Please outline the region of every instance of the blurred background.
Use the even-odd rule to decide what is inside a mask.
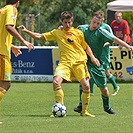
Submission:
[[[80,0],[82,1],[76,0],[20,0],[20,5],[18,9],[19,13],[18,14],[17,26],[22,24],[26,26],[26,28],[27,28],[33,31],[41,33],[46,32],[58,27],[61,24],[59,19],[60,17],[61,12],[67,10],[72,11],[74,15],[74,21],[75,19],[73,26],[76,27],[79,25],[84,24],[86,24],[90,22],[90,20],[92,13],[96,11],[101,10],[105,13],[105,22],[109,24],[110,23],[108,19],[114,19],[114,12],[110,12],[108,15],[107,7],[107,3],[114,1],[115,0],[91,0],[93,1],[85,0]],[[56,46],[57,44],[55,42],[45,43],[42,41],[38,41],[33,39],[28,36],[24,35],[20,30],[19,32],[26,40],[34,42],[35,46],[40,46],[44,45],[49,46]],[[128,21],[131,30],[132,32],[133,26],[132,24],[133,20],[133,13],[131,12],[123,12],[123,18]],[[6,3],[5,0],[0,0],[0,8],[4,6],[5,6]],[[20,46],[21,44],[15,39],[14,38],[13,43]],[[108,16],[109,14],[109,18]]]

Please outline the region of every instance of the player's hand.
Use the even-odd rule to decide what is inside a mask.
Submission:
[[[123,47],[123,46],[119,45],[118,47],[121,51]]]
[[[107,42],[104,44],[104,47],[107,46],[111,45],[109,44],[111,43]]]
[[[17,57],[23,53],[21,51],[20,48],[17,47],[13,45],[12,44],[11,49],[12,51],[15,56],[16,57]]]
[[[98,66],[100,66],[100,63],[98,59],[94,57],[92,58],[91,59],[92,63]]]
[[[24,32],[27,30],[25,26],[23,25],[18,26],[17,28],[22,30]]]
[[[58,26],[57,30],[58,29],[59,30],[63,30],[63,26],[62,25]]]
[[[133,51],[133,46],[128,45],[130,46],[127,48],[129,51]]]
[[[31,43],[27,41],[24,42],[24,43],[28,48],[28,52],[30,52],[33,48],[34,50],[34,45]]]

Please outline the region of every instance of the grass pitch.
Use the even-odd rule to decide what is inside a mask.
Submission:
[[[61,118],[50,118],[51,110],[52,106],[55,102],[54,99],[54,95],[52,87],[52,83],[13,83],[10,89],[3,99],[1,107],[1,110],[3,125],[0,125],[0,133],[131,133],[133,130],[132,125],[133,127],[132,114],[132,108],[133,103],[132,92],[133,85],[128,83],[124,84],[119,84],[120,88],[118,95],[114,96],[111,95],[113,91],[113,87],[109,83],[108,86],[110,92],[110,102],[112,108],[117,111],[117,115],[109,115],[103,111],[101,95],[99,89],[95,86],[94,91],[95,89],[95,95],[91,97],[89,108],[89,112],[96,115],[96,118],[84,117],[79,116],[79,114],[74,112],[73,108],[78,105],[79,99],[79,94],[78,83],[63,83],[62,86],[64,91],[65,97],[64,101],[67,108],[67,117]]]

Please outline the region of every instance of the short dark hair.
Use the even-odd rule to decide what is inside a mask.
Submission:
[[[104,20],[104,12],[100,10],[96,12],[94,12],[92,17],[96,17],[100,19]]]
[[[6,4],[8,5],[9,4],[14,4],[18,2],[19,1],[21,0],[6,0]]]
[[[63,19],[68,19],[72,18],[73,20],[73,13],[69,11],[65,11],[61,13],[61,21],[65,20]]]

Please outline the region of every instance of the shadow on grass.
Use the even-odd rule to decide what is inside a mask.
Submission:
[[[15,114],[17,115],[11,114],[13,115],[3,115],[4,118],[4,116],[9,117],[20,117],[18,116],[23,117],[50,117],[50,113],[49,115],[36,115],[28,114],[22,115],[24,114]],[[79,114],[75,115],[77,114],[73,115],[67,115],[67,117],[79,117],[81,115]]]
[[[35,115],[29,114],[14,114],[16,115],[13,114],[11,115],[4,115],[2,116],[13,117],[20,117],[18,116],[23,117],[39,117],[37,118],[42,117],[48,117],[46,118],[50,117],[50,113],[49,115],[45,115],[33,114]],[[72,114],[67,115],[67,117],[81,117],[79,113],[75,113],[75,114],[70,115]],[[104,113],[95,114],[96,117],[105,115],[107,113],[102,112]]]

